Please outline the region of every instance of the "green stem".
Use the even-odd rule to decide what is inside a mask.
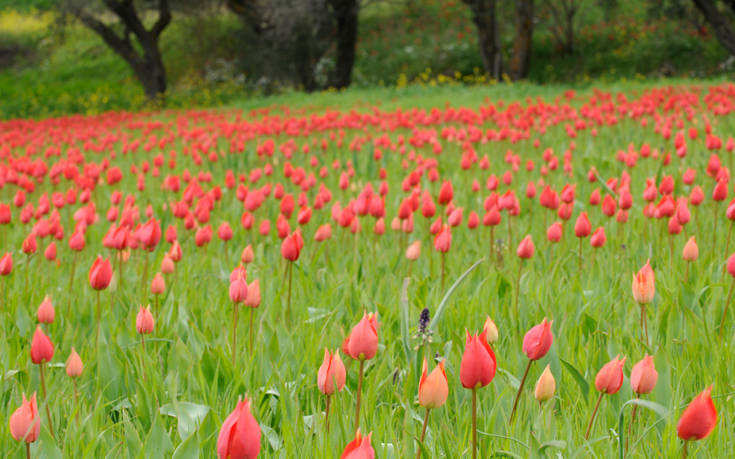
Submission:
[[[477,455],[477,402],[476,398],[477,388],[473,386],[472,391],[472,458],[476,459]]]
[[[606,393],[602,392],[601,392],[596,403],[589,422],[587,430],[585,436],[585,440],[588,440],[594,421],[595,417],[604,394]]]
[[[355,432],[359,427],[359,419],[361,399],[364,366],[365,360],[360,360],[359,373],[358,385],[356,401],[355,426]]]
[[[734,281],[731,285],[727,298],[725,308],[724,308],[722,316],[719,330],[718,334],[720,339],[721,339],[725,321],[728,309],[733,293],[733,287],[735,287],[735,283]]]
[[[422,432],[420,438],[418,450],[417,455],[417,459],[420,459],[421,455],[421,446],[424,442],[426,432],[427,428],[430,410],[431,409],[427,407],[423,423]]]
[[[325,420],[325,429],[328,434],[329,431],[329,421],[330,401],[331,403],[330,395],[326,395],[326,399]]]
[[[529,360],[526,368],[519,386],[519,388],[514,401],[511,414],[509,421],[512,424],[521,393],[522,391],[533,360]]]
[[[42,391],[43,401],[45,405],[45,408],[49,425],[49,430],[52,437],[55,441],[55,436],[53,428],[52,418],[51,418],[47,396],[44,372],[45,363],[46,362],[42,360],[39,366],[41,387]]]
[[[233,304],[233,313],[232,340],[232,366],[235,367],[236,353],[237,355],[236,348],[236,335],[238,316],[238,305],[235,301]]]

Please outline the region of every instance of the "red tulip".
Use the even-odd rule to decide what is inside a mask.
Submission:
[[[436,250],[442,253],[446,253],[450,250],[452,238],[450,228],[448,225],[442,225],[440,230],[434,239],[434,245]]]
[[[136,317],[136,329],[137,333],[142,334],[149,334],[153,332],[154,328],[154,319],[151,313],[149,306],[144,308],[140,305],[139,311]]]
[[[496,369],[496,361],[494,353],[486,340],[486,331],[484,330],[478,335],[472,335],[466,330],[466,345],[461,362],[460,371],[460,380],[464,388],[472,389],[486,386],[491,382],[495,375]]]
[[[155,295],[162,295],[165,291],[165,281],[162,275],[162,273],[158,272],[154,276],[151,282],[151,293]]]
[[[54,354],[54,347],[48,336],[47,337],[38,325],[32,339],[30,352],[31,354],[31,359],[34,364],[40,364],[44,362],[50,362]]]
[[[428,375],[427,361],[424,356],[422,369],[422,373],[419,384],[418,395],[419,405],[428,409],[440,408],[446,401],[448,394],[448,383],[444,367],[444,361],[439,362],[432,372]]]
[[[550,328],[554,321],[549,322],[545,317],[541,324],[539,324],[531,328],[524,336],[522,350],[530,360],[537,360],[543,358],[549,350],[553,342],[553,335]]]
[[[345,368],[337,350],[332,355],[325,347],[324,358],[322,364],[319,369],[317,377],[317,385],[319,390],[326,395],[331,395],[342,390],[345,384],[346,374]]]
[[[89,274],[89,282],[91,287],[96,290],[105,290],[109,285],[112,278],[112,268],[108,259],[104,259],[98,255],[91,268]]]
[[[139,227],[136,232],[136,236],[143,249],[150,251],[153,251],[159,242],[162,234],[160,224],[156,219],[151,219]]]
[[[613,360],[604,365],[598,372],[595,379],[595,387],[599,392],[609,394],[614,394],[618,392],[622,385],[624,379],[623,368],[626,359],[625,357],[621,360],[616,356]]]
[[[523,259],[529,259],[533,256],[535,248],[532,240],[530,235],[527,235],[519,244],[517,248],[517,256]]]
[[[260,427],[250,411],[250,404],[247,398],[243,401],[239,401],[235,409],[225,420],[220,431],[217,442],[217,452],[220,459],[255,459],[259,455],[260,449],[261,432]]]
[[[65,368],[67,375],[71,378],[76,378],[80,376],[83,370],[83,363],[80,357],[73,346],[71,352],[66,362]]]
[[[630,377],[630,382],[633,392],[640,394],[648,394],[653,390],[656,384],[658,376],[653,360],[653,356],[647,355],[644,358],[633,366]]]
[[[300,249],[297,239],[294,236],[294,234],[284,237],[281,247],[281,253],[283,257],[288,260],[293,262],[299,259]]]
[[[606,237],[604,227],[598,227],[594,232],[590,238],[590,243],[593,247],[598,248],[604,246],[606,241]]]
[[[371,445],[371,440],[372,432],[365,437],[363,437],[358,429],[355,435],[355,439],[346,446],[339,459],[374,459],[375,453]]]
[[[655,294],[655,276],[650,264],[650,260],[647,260],[646,264],[633,276],[633,282],[632,286],[633,296],[636,302],[640,304],[647,304],[651,302]]]
[[[683,412],[677,425],[677,435],[683,440],[687,441],[704,439],[710,434],[715,427],[717,422],[717,412],[711,397],[712,386],[710,386],[694,398]]]
[[[40,432],[40,417],[38,411],[35,392],[29,400],[26,399],[25,394],[22,395],[22,405],[12,413],[9,420],[9,426],[12,437],[17,441],[23,441],[27,443],[32,443],[37,440]]]
[[[368,360],[373,358],[377,352],[378,345],[377,322],[377,313],[365,313],[359,323],[355,325],[343,344],[343,349],[347,355],[356,360]]]
[[[37,318],[40,323],[53,323],[55,319],[55,311],[50,299],[47,295],[42,302],[37,310]]]
[[[591,231],[591,224],[588,217],[586,212],[582,212],[579,216],[575,224],[575,228],[574,229],[576,237],[581,238],[587,237]]]
[[[13,262],[12,257],[12,253],[6,252],[0,260],[0,275],[7,276],[12,272]]]
[[[255,308],[259,307],[261,302],[261,296],[259,284],[259,280],[256,279],[248,285],[247,290],[247,295],[244,301],[244,305],[248,307]]]

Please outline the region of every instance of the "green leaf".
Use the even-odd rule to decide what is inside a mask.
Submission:
[[[665,419],[668,415],[667,409],[661,405],[651,401],[639,399],[632,399],[622,405],[619,416],[618,429],[618,436],[619,458],[623,459],[625,454],[624,447],[624,438],[625,434],[624,425],[624,416],[625,408],[629,405],[634,404],[653,411],[658,414],[661,418]]]
[[[199,443],[197,435],[191,435],[186,439],[177,447],[172,456],[172,459],[197,459],[199,456]]]
[[[61,450],[58,448],[57,443],[51,436],[49,432],[45,428],[41,428],[39,447],[39,457],[46,459],[61,459],[63,456]],[[43,420],[45,421],[45,417]]]
[[[486,259],[483,257],[467,269],[450,287],[444,296],[439,305],[430,324],[430,329],[435,330],[439,322],[448,303],[448,301],[454,291],[465,278],[481,263]]]
[[[566,448],[567,444],[565,441],[561,440],[551,440],[546,442],[545,442],[539,446],[538,451],[541,452],[545,449],[550,448],[562,449],[562,450]]]
[[[199,426],[210,410],[209,406],[196,404],[189,402],[177,402],[166,404],[160,407],[159,411],[161,414],[171,416],[177,419],[178,423],[178,432],[181,439],[183,440],[187,438],[199,428]]]
[[[154,416],[152,426],[145,443],[145,448],[150,457],[167,457],[168,453],[173,450],[173,445],[168,434],[164,429],[158,416]]]
[[[563,359],[559,359],[564,366],[569,372],[575,380],[579,387],[582,392],[584,398],[587,398],[589,393],[589,385],[588,383],[581,374],[572,364],[568,362]]]
[[[270,427],[266,425],[261,423],[260,425],[262,433],[264,434],[269,443],[271,448],[275,451],[280,450],[283,444],[282,440],[276,431]]]
[[[401,318],[401,337],[407,362],[411,362],[411,350],[409,330],[409,317],[408,294],[407,292],[410,279],[410,278],[404,278],[400,296]]]

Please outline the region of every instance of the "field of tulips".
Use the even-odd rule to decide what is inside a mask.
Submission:
[[[483,98],[483,88],[474,88],[474,102],[462,107],[448,100],[429,109],[346,104],[322,110],[275,105],[260,109],[126,113],[0,122],[0,331],[1,412],[6,424],[0,442],[5,457],[202,457],[239,458],[584,457],[728,457],[735,445],[732,359],[735,313],[729,306],[735,285],[734,196],[730,175],[735,157],[735,84],[715,83],[618,92],[603,88],[515,100]]]

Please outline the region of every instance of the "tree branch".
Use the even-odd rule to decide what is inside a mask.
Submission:
[[[158,18],[156,22],[151,29],[151,33],[156,40],[163,31],[169,24],[172,18],[170,6],[168,0],[158,0]]]
[[[86,26],[92,30],[100,36],[110,48],[124,59],[132,64],[139,64],[141,60],[128,38],[124,36],[122,37],[118,36],[111,28],[83,10],[74,8],[71,13],[75,16]]]

